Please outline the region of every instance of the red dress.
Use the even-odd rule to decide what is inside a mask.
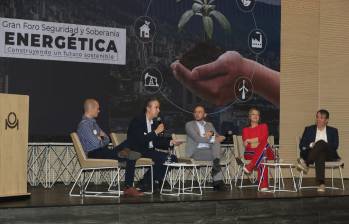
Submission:
[[[268,187],[268,170],[269,169],[265,168],[263,175],[262,175],[263,165],[260,164],[263,162],[263,159],[266,158],[270,160],[274,159],[274,154],[268,142],[268,138],[269,134],[267,124],[260,124],[254,128],[250,127],[247,127],[242,130],[242,138],[245,143],[245,139],[252,139],[257,137],[259,143],[256,148],[252,148],[249,143],[245,148],[244,159],[252,161],[245,167],[250,171],[256,168],[258,169],[258,182],[261,177],[263,178],[260,187],[263,188]]]

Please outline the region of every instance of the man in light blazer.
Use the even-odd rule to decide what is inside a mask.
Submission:
[[[212,123],[205,121],[207,115],[203,106],[199,105],[194,108],[193,116],[194,114],[194,120],[186,123],[185,128],[187,136],[186,148],[186,152],[187,156],[196,160],[203,161],[213,161],[212,173],[213,181],[213,186],[214,190],[225,190],[225,186],[223,180],[223,176],[221,170],[220,164],[221,154],[221,149],[220,144],[225,138],[224,136],[220,136],[216,131]]]

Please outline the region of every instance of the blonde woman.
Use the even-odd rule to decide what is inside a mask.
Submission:
[[[268,136],[269,136],[267,123],[260,123],[260,111],[254,107],[249,110],[249,126],[244,128],[242,131],[242,137],[245,148],[244,158],[251,161],[244,168],[244,173],[250,174],[253,170],[257,168],[258,172],[258,182],[262,178],[260,189],[262,191],[268,190],[268,170],[266,167],[262,175],[263,166],[261,163],[265,157],[270,160],[274,159],[274,155],[272,150],[268,142]]]

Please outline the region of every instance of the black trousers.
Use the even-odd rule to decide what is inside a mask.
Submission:
[[[154,149],[148,149],[142,153],[142,157],[149,158],[153,160],[154,164],[153,170],[154,174],[154,180],[159,181],[157,182],[162,183],[166,170],[166,166],[162,165],[167,161],[168,155],[168,153],[157,151]],[[144,181],[146,181],[146,183],[150,183],[151,181],[151,174],[149,169],[144,175]],[[177,162],[177,158],[175,155],[171,155],[171,161],[173,162]]]
[[[136,161],[134,160],[129,160],[125,158],[119,158],[118,156],[118,152],[124,148],[124,144],[120,144],[120,145],[112,149],[107,148],[109,147],[104,147],[96,149],[92,151],[88,152],[88,158],[103,159],[114,159],[119,161],[120,162],[126,161],[125,176],[125,183],[126,187],[132,187],[133,185],[134,178],[135,174],[135,167]]]
[[[316,180],[318,184],[324,184],[325,176],[325,162],[328,161],[336,161],[340,158],[335,150],[330,149],[328,143],[327,143],[321,139],[320,141],[316,142],[313,148],[309,150],[307,160],[306,158],[306,163],[307,165],[315,163],[316,176]]]

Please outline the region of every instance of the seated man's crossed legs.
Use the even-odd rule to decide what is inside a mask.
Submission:
[[[297,168],[301,170],[305,173],[307,174],[308,173],[309,165],[316,163],[315,164],[316,180],[317,184],[322,185],[326,184],[325,183],[325,162],[328,161],[336,161],[340,159],[340,158],[336,152],[336,151],[330,149],[328,143],[322,140],[320,140],[314,144],[313,148],[310,149],[306,158],[302,159],[302,158],[298,159],[298,163],[299,163]]]

